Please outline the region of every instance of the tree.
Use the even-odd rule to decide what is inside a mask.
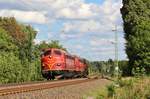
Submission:
[[[17,49],[17,45],[16,47],[14,43],[13,45],[12,37],[8,35],[8,34],[4,29],[0,28],[0,49],[1,51],[5,51],[9,52],[10,51],[15,51],[13,50]]]
[[[63,47],[64,46],[60,44],[58,40],[52,40],[51,42],[47,43],[44,41],[40,44],[39,43],[39,48],[40,50],[48,48],[56,48],[61,49],[67,51],[67,49]]]
[[[127,42],[126,45],[126,52],[129,59],[129,73],[132,74],[132,69],[138,67],[139,67],[141,71],[144,67],[147,73],[149,73],[150,69],[150,0],[123,0],[123,6],[121,9],[122,16],[124,24],[125,38]]]
[[[121,69],[122,75],[123,76],[129,76],[128,72],[129,74],[128,61],[124,60],[120,61],[119,60],[118,64],[120,71]]]
[[[21,63],[17,56],[18,54],[18,47],[13,43],[12,38],[4,29],[0,28],[0,83],[4,83],[17,82],[21,81],[21,75],[22,71],[21,67]]]
[[[40,67],[40,60],[39,55],[40,52],[38,48],[34,45],[33,44],[33,40],[34,40],[36,35],[36,31],[30,26],[21,24],[16,21],[15,18],[1,18],[0,16],[0,83],[6,83],[21,82],[35,80],[40,80],[42,79]],[[35,56],[34,59],[33,61],[33,56]]]
[[[3,83],[9,83],[16,82],[20,82],[24,81],[24,79],[22,75],[23,74],[25,73],[25,70],[24,72],[21,64],[21,62],[18,58],[13,52],[8,52],[10,53],[6,52],[0,52],[0,84]]]
[[[41,80],[43,79],[41,73],[41,72],[40,53],[41,49],[48,48],[57,48],[61,49],[66,50],[57,40],[52,41],[49,43],[44,42],[44,40],[41,44],[37,45],[34,45],[33,40],[35,39],[36,35],[36,31],[29,25],[25,25],[17,22],[15,18],[9,18],[3,17],[5,18],[0,17],[0,83],[8,83],[21,82],[30,81]]]
[[[66,48],[62,47],[64,46],[60,44],[58,40],[53,40],[49,43],[49,47],[52,48],[56,48],[61,49],[67,51]]]
[[[24,44],[23,44],[21,48],[20,46],[20,55],[21,57],[25,57],[28,58],[28,59],[31,63],[32,58],[33,48],[33,41],[35,38],[37,33],[36,32],[30,25],[24,26],[26,25],[20,25],[23,32],[24,34],[25,32],[25,38],[23,38],[24,40]]]
[[[43,41],[38,45],[37,45],[39,50],[41,50],[49,48],[48,42],[47,44],[45,41]]]
[[[113,76],[114,76],[115,72],[115,64],[113,60],[112,59],[108,59],[109,72],[110,75]]]
[[[0,27],[5,30],[8,35],[12,37],[12,39],[11,39],[16,46],[18,46],[19,54],[20,54],[19,57],[21,60],[24,60],[27,56],[28,60],[31,60],[32,49],[33,45],[33,40],[35,39],[36,35],[36,31],[29,25],[25,25],[18,23],[14,17],[6,18],[8,17],[0,17]]]
[[[0,17],[0,27],[4,29],[6,31],[7,31],[8,34],[12,37],[14,42],[18,45],[22,45],[24,41],[25,35],[26,34],[22,32],[21,29],[20,25],[18,23],[15,18],[11,17],[10,18],[4,17],[5,18]]]

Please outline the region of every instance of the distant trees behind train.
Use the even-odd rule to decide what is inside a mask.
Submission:
[[[115,68],[115,62],[111,59],[106,60],[108,61],[94,61],[88,62],[89,64],[88,63],[89,67],[89,73],[91,74],[95,73],[108,76],[114,76]],[[126,60],[122,60],[118,62],[119,70],[120,70],[120,74],[123,76],[129,76],[128,72],[130,71],[128,68],[128,61]]]
[[[56,48],[61,49],[65,51],[67,51],[67,49],[63,47],[64,46],[60,44],[58,40],[51,40],[51,42],[45,43],[47,42],[43,41],[38,45],[38,47],[40,50],[48,48]]]

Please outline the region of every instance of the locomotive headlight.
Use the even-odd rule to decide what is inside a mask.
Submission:
[[[61,66],[60,62],[59,64],[58,62],[57,66]]]
[[[49,56],[49,58],[52,58],[52,56]]]
[[[45,65],[43,62],[42,66],[44,67]]]

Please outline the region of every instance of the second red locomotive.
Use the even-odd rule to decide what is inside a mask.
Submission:
[[[52,48],[48,48],[50,49],[45,49],[42,54],[41,57],[41,61],[42,73],[43,77],[47,78],[48,79],[55,79],[56,76],[64,77],[65,78],[82,77],[87,77],[88,73],[88,67],[86,63],[86,60],[82,58],[78,57],[74,55],[71,55],[65,51],[60,49]]]

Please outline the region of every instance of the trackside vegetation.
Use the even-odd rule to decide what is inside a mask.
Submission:
[[[39,72],[38,72],[40,68],[39,67],[39,60],[37,56],[33,61],[31,61],[34,56],[32,53],[35,52],[32,50],[33,44],[33,39],[35,38],[36,34],[36,32],[31,26],[27,25],[28,26],[19,23],[14,19],[16,18],[1,18],[0,16],[0,83],[11,83],[28,81],[41,79],[41,76]]]
[[[40,51],[44,48],[58,48],[66,50],[60,43],[59,45],[59,41],[52,41],[48,43],[42,42],[39,44],[35,44],[34,41],[35,38],[37,33],[30,25],[25,25],[20,23],[16,21],[16,19],[12,17],[8,18],[4,17],[0,17],[0,84],[7,83],[11,83],[26,82],[31,81],[44,80],[41,74],[40,59]]]
[[[131,78],[125,78],[121,79],[118,81],[113,82],[105,87],[106,88],[98,88],[94,90],[96,91],[88,92],[90,93],[85,96],[87,97],[91,97],[91,99],[150,99],[150,88],[149,83],[150,85],[150,78],[148,77],[137,77],[133,78],[129,77]]]

